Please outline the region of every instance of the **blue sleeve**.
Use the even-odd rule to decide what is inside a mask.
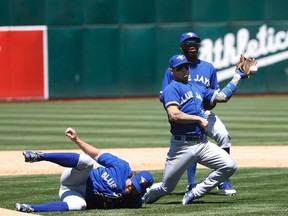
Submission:
[[[179,106],[180,106],[180,100],[181,102],[180,95],[179,91],[177,87],[177,86],[174,81],[171,84],[166,87],[163,91],[163,102],[165,109],[168,105],[173,104],[175,104]]]
[[[218,83],[216,70],[212,64],[211,71],[210,84],[210,88],[214,90],[218,90],[219,89],[219,85]]]
[[[170,71],[170,68],[168,67],[165,72],[164,75],[162,82],[161,88],[159,96],[160,103],[161,101],[163,104],[163,91],[166,87],[173,79],[173,77]]]
[[[121,208],[141,208],[142,206],[142,197],[140,195],[136,196],[130,195],[125,195],[123,198],[121,205]]]
[[[203,106],[205,110],[204,104],[205,105],[211,107],[212,110],[216,105],[216,103],[214,103],[214,100],[217,93],[217,91],[212,89],[205,89],[204,91]],[[205,109],[208,110],[210,109]]]
[[[160,92],[162,92],[165,88],[173,79],[173,77],[170,71],[170,70],[169,66],[166,70],[162,81],[161,90]]]
[[[213,90],[219,90],[220,87],[219,86],[217,78],[217,73],[215,68],[211,63],[211,70],[210,68],[211,73],[210,80],[210,88]],[[211,103],[209,100],[205,99],[203,101],[203,108],[206,110],[212,110],[216,105],[216,103],[212,104]]]
[[[129,166],[128,162],[124,161],[126,160],[121,159],[116,156],[111,154],[112,153],[102,153],[97,160],[97,163],[105,167],[108,167],[114,165],[114,166],[116,165],[123,166],[121,165]]]

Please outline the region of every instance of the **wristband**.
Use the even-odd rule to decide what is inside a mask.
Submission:
[[[237,86],[231,82],[229,82],[222,90],[223,93],[229,98],[231,98],[235,92],[237,88]]]
[[[250,78],[249,77],[249,76],[241,71],[240,70],[236,70],[236,73],[239,74],[242,79]]]

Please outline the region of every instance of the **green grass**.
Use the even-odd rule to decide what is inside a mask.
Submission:
[[[169,147],[169,127],[165,111],[157,99],[152,100],[148,100],[102,101],[63,101],[4,103],[0,103],[0,150],[49,149],[73,149],[77,147],[63,134],[66,127],[71,126],[78,130],[78,135],[86,141],[100,148]],[[237,190],[237,196],[229,197],[218,195],[215,189],[203,198],[195,201],[193,205],[182,206],[181,201],[186,184],[186,175],[184,175],[172,195],[164,197],[154,204],[146,205],[142,209],[94,210],[79,212],[53,213],[42,213],[42,215],[67,215],[71,216],[118,215],[219,215],[288,215],[288,191],[287,184],[288,172],[286,168],[265,169],[241,168],[231,178],[233,185]],[[226,104],[218,104],[214,111],[222,120],[225,124],[232,137],[233,145],[288,145],[288,96],[252,97],[236,97]],[[58,200],[59,175],[35,175],[31,176],[0,176],[0,207],[14,209],[16,202],[41,203]],[[197,180],[204,178],[210,170],[200,168],[197,172]],[[154,171],[156,182],[162,179],[162,171]]]
[[[127,100],[121,101],[117,100],[105,101],[71,101],[4,103],[0,104],[0,150],[47,149],[72,149],[76,147],[64,135],[64,131],[66,127],[71,126],[77,129],[79,136],[89,143],[96,145],[101,148],[110,148],[159,147],[167,147],[169,142],[169,126],[166,115],[161,103],[156,99],[148,99],[146,100]],[[225,124],[232,138],[232,145],[288,145],[288,96],[252,97],[239,97],[235,96],[226,104],[218,104],[214,111],[222,120]]]
[[[237,190],[237,195],[231,197],[222,195],[218,195],[214,188],[209,194],[202,198],[195,201],[192,205],[182,206],[181,202],[186,184],[186,173],[181,179],[178,185],[172,194],[164,197],[153,204],[147,205],[140,209],[95,210],[89,210],[80,212],[50,213],[41,213],[41,215],[48,216],[62,216],[66,215],[73,216],[112,215],[154,215],[156,216],[171,215],[236,215],[241,216],[246,215],[288,215],[288,209],[287,203],[288,195],[287,180],[288,174],[288,170],[282,168],[272,169],[264,168],[260,169],[250,168],[241,168],[231,178],[233,185]],[[0,207],[11,209],[15,209],[15,202],[40,204],[41,203],[58,200],[59,175],[35,175],[31,176],[0,177]],[[197,172],[197,181],[203,178],[208,174],[209,169],[199,169]],[[152,171],[157,182],[161,180],[162,176],[162,172],[156,171]]]

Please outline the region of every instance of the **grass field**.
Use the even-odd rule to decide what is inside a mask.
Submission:
[[[144,208],[138,209],[98,210],[89,210],[80,212],[52,213],[41,213],[41,215],[58,216],[72,216],[117,215],[138,215],[153,216],[176,215],[231,215],[235,216],[252,215],[288,215],[288,205],[287,207],[288,192],[287,183],[288,169],[262,169],[244,168],[238,170],[236,174],[230,179],[237,190],[238,195],[230,197],[222,195],[218,195],[215,189],[211,191],[207,196],[195,201],[193,205],[182,206],[181,202],[186,184],[186,178],[182,178],[177,187],[171,195],[164,197],[154,204],[144,205]],[[1,182],[0,187],[1,208],[5,208],[14,209],[16,202],[40,203],[51,201],[58,200],[59,175],[42,175],[39,176],[0,177]],[[197,170],[197,178],[201,179],[207,174],[208,170],[204,169]],[[162,172],[153,172],[155,175],[155,180],[160,181],[162,176]]]
[[[77,129],[79,136],[88,142],[100,148],[167,147],[169,142],[169,127],[164,110],[156,98],[145,100],[83,101],[28,102],[10,103],[0,103],[0,150],[47,149],[74,149],[75,145],[64,136],[65,127],[71,126]],[[182,206],[180,202],[183,196],[183,191],[186,185],[186,177],[182,178],[178,186],[171,196],[166,196],[153,205],[145,205],[143,209],[131,210],[125,209],[104,211],[100,210],[77,212],[55,213],[45,213],[41,215],[67,215],[71,216],[110,215],[231,215],[288,215],[288,189],[287,184],[288,170],[283,168],[267,169],[241,168],[231,178],[233,185],[237,190],[237,196],[229,197],[218,195],[214,190],[203,198],[188,206]],[[232,137],[233,145],[288,145],[288,96],[267,96],[263,97],[235,97],[226,104],[218,104],[214,110],[225,124]],[[16,202],[42,203],[58,199],[59,175],[39,175],[37,176],[0,176],[0,207],[13,210]],[[197,173],[197,180],[201,179],[207,174],[208,170],[200,169]],[[156,181],[161,181],[162,171],[153,172],[156,177]]]
[[[160,102],[156,99],[149,100],[99,101],[73,101],[43,102],[17,103],[4,103],[0,104],[0,135],[1,139],[0,150],[44,149],[72,149],[76,146],[67,143],[67,139],[64,135],[64,131],[66,127],[71,126],[77,129],[79,135],[87,141],[101,148],[116,148],[123,147],[127,148],[144,147],[167,147],[169,140],[169,125],[167,121],[166,114]],[[231,135],[233,145],[288,145],[288,96],[254,97],[236,97],[226,104],[218,104],[214,111],[222,119]]]

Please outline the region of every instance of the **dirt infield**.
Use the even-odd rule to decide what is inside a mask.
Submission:
[[[33,213],[34,214],[27,213],[19,212],[12,210],[1,208],[0,209],[0,215],[3,216],[32,216],[30,215],[34,216],[38,216],[38,213],[37,215]]]
[[[231,150],[231,156],[236,162],[239,168],[244,167],[288,167],[288,162],[287,158],[288,146],[253,146],[248,147],[233,146]],[[21,152],[17,151],[0,151],[0,176],[15,175],[47,174],[60,174],[64,169],[58,165],[47,162],[35,163],[25,163]],[[149,170],[163,170],[166,156],[168,148],[137,148],[135,149],[103,149],[103,151],[108,151],[128,161],[130,163],[132,170],[140,170],[144,169]],[[79,150],[62,150],[68,152],[82,152]],[[204,168],[199,165],[198,168]],[[94,166],[97,166],[96,162]]]
[[[288,162],[287,158],[288,146],[263,146],[243,147],[233,146],[231,155],[236,162],[239,168],[244,167],[288,167]],[[44,174],[60,174],[63,170],[63,168],[48,162],[32,163],[25,163],[21,151],[0,151],[0,176],[19,175]],[[163,170],[166,154],[169,148],[138,148],[136,149],[103,149],[103,151],[108,151],[128,161],[130,164],[133,170],[140,170],[144,169],[149,170]],[[11,216],[32,215],[28,214],[22,213],[11,210],[0,208],[0,215]],[[78,150],[69,150],[69,152],[82,152]],[[197,168],[203,168],[200,164]],[[62,150],[66,152],[68,150]]]

